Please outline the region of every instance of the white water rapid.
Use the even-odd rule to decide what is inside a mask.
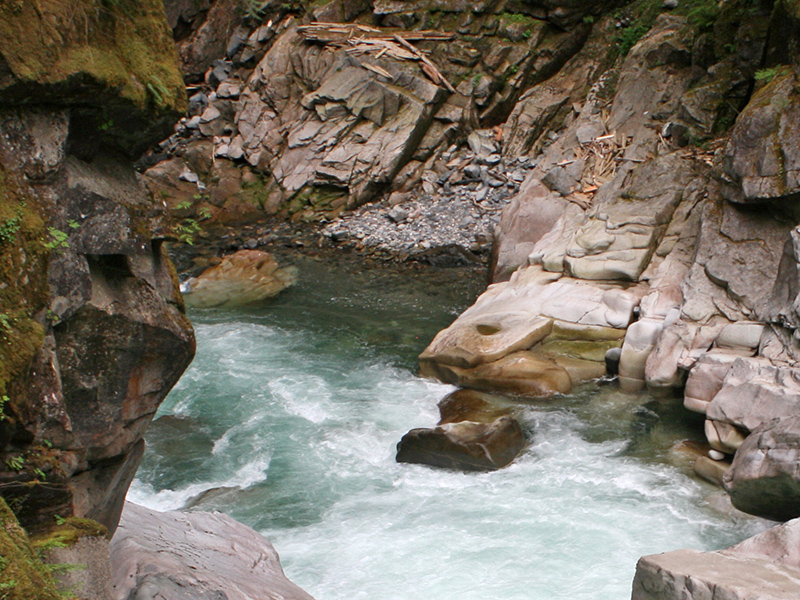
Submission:
[[[202,510],[221,510],[264,533],[279,550],[287,576],[320,600],[626,600],[638,556],[681,548],[716,549],[743,539],[760,528],[754,521],[717,512],[704,500],[713,490],[666,461],[669,448],[685,427],[649,399],[622,395],[612,386],[591,386],[572,397],[531,404],[522,410],[532,444],[512,466],[493,473],[465,474],[394,462],[395,443],[412,427],[432,426],[439,416],[435,405],[453,388],[416,377],[412,358],[468,299],[446,295],[439,286],[407,289],[408,281],[336,272],[311,264],[300,287],[266,308],[243,312],[208,311],[192,315],[198,334],[198,357],[161,408],[148,436],[148,452],[128,499],[161,511],[190,505]]]

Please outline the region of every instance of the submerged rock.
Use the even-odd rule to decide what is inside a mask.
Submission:
[[[185,284],[184,297],[187,305],[200,308],[240,306],[259,302],[273,297],[296,282],[296,270],[292,267],[281,268],[271,254],[256,250],[242,250],[224,258],[220,264],[209,268],[196,278],[189,279]]]
[[[314,600],[311,596],[285,577],[276,551],[268,541],[255,531],[221,513],[158,512],[127,502],[118,529],[110,545],[113,589],[116,600],[222,600]]]

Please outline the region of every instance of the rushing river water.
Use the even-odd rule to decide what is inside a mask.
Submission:
[[[480,289],[479,280],[460,271],[411,273],[359,268],[345,260],[337,266],[302,258],[300,284],[265,307],[238,312],[200,311],[191,314],[197,330],[198,350],[196,360],[162,406],[148,434],[148,451],[128,499],[161,510],[185,507],[223,511],[264,533],[277,546],[287,575],[319,600],[622,600],[628,598],[636,561],[640,555],[682,548],[718,549],[757,532],[759,523],[713,510],[705,498],[714,491],[668,460],[674,440],[695,434],[699,426],[674,404],[619,393],[613,385],[589,386],[572,396],[524,406],[522,416],[532,439],[529,448],[508,469],[482,474],[452,472],[394,462],[395,444],[409,428],[434,425],[439,415],[435,404],[454,388],[416,377],[415,358],[435,333],[454,319]]]

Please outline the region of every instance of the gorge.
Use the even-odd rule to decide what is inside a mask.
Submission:
[[[793,598],[800,586],[793,544],[798,501],[798,220],[798,10],[791,0],[643,0],[603,4],[552,0],[482,2],[366,0],[296,3],[244,0],[6,0],[0,4],[0,242],[3,246],[0,494],[40,551],[51,549],[65,527],[80,539],[114,535],[129,485],[145,460],[130,497],[155,508],[219,508],[291,547],[290,575],[322,597],[373,596],[408,579],[340,584],[330,573],[359,567],[315,555],[314,540],[343,533],[338,501],[365,515],[359,557],[323,543],[336,560],[378,558],[376,518],[420,504],[441,516],[448,498],[463,519],[431,521],[431,549],[450,536],[462,550],[497,528],[514,541],[486,548],[454,574],[479,591],[480,573],[509,566],[513,587],[533,567],[514,558],[563,537],[566,549],[590,532],[627,566],[623,585],[591,582],[583,597],[615,598],[629,588],[637,555],[675,550],[640,560],[632,598]],[[249,251],[256,269],[275,270],[259,249],[300,265],[297,288],[283,295],[301,311],[293,317],[281,300],[250,309],[195,309],[202,355],[157,414],[149,452],[142,437],[196,352],[178,283],[236,251]],[[325,262],[343,263],[409,263],[396,272],[420,283],[437,273],[466,284],[485,265],[492,283],[471,307],[463,294],[443,311],[421,291],[413,310],[438,316],[419,328],[387,307],[410,291],[391,285],[351,313],[347,302],[304,306],[304,268],[320,290],[328,289]],[[500,472],[464,474],[393,463],[389,454],[407,428],[440,454],[441,444],[473,452],[500,423],[527,438]],[[253,597],[217,582],[184,584],[135,560],[127,568],[142,581],[119,597],[143,598],[190,585],[203,597]],[[767,522],[709,513],[695,474],[725,489],[735,507],[762,518],[789,522],[722,552],[677,551],[689,537],[695,550],[715,551],[765,529]],[[330,461],[343,449],[338,434],[372,458],[363,473],[342,454],[337,464],[306,463],[269,445],[309,438]],[[555,504],[573,517],[543,537],[521,524]],[[0,578],[9,598],[54,597],[47,586],[24,587],[4,562]],[[469,389],[486,412],[451,402],[439,425],[432,405],[455,388]],[[334,354],[302,371],[282,371],[286,363],[303,363],[290,344],[318,353],[317,342]],[[574,578],[558,563],[542,597],[567,597]],[[173,436],[203,473],[167,466]],[[628,526],[670,530],[662,545],[633,542]],[[334,381],[365,394],[325,408]],[[474,493],[483,509],[494,506],[511,529],[492,527],[492,515],[458,501]],[[535,597],[528,587],[510,588],[488,576],[495,597]],[[204,401],[190,385],[218,378],[227,387]],[[365,328],[355,339],[335,328],[338,311]],[[447,558],[409,551],[402,556],[424,568]],[[174,523],[200,532],[203,512],[174,518]],[[254,394],[238,384],[256,375],[270,394]],[[319,561],[294,572],[297,547]],[[264,347],[289,353],[264,369]],[[499,488],[526,500],[511,513]],[[421,594],[447,597],[462,588],[434,586]],[[664,428],[674,437],[642,450]],[[321,480],[320,504],[303,502]],[[144,524],[162,518],[133,508]],[[184,281],[187,301],[202,288]],[[141,528],[122,521],[120,537]],[[600,563],[591,552],[578,571]],[[351,296],[339,289],[320,304]],[[423,380],[411,373],[417,352]],[[602,571],[620,577],[621,561]],[[280,565],[262,574],[279,581]],[[204,413],[222,403],[227,414]],[[466,520],[478,529],[457,532]],[[594,479],[612,484],[598,492]]]

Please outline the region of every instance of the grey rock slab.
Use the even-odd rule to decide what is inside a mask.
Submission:
[[[800,597],[800,521],[796,519],[767,530],[736,545],[717,552],[701,552],[694,550],[682,550],[646,556],[638,561],[631,600],[786,600]]]
[[[253,530],[221,513],[158,512],[127,502],[118,529],[110,544],[111,563],[114,600],[313,600],[312,596],[287,579],[281,567],[278,554],[268,540]]]

